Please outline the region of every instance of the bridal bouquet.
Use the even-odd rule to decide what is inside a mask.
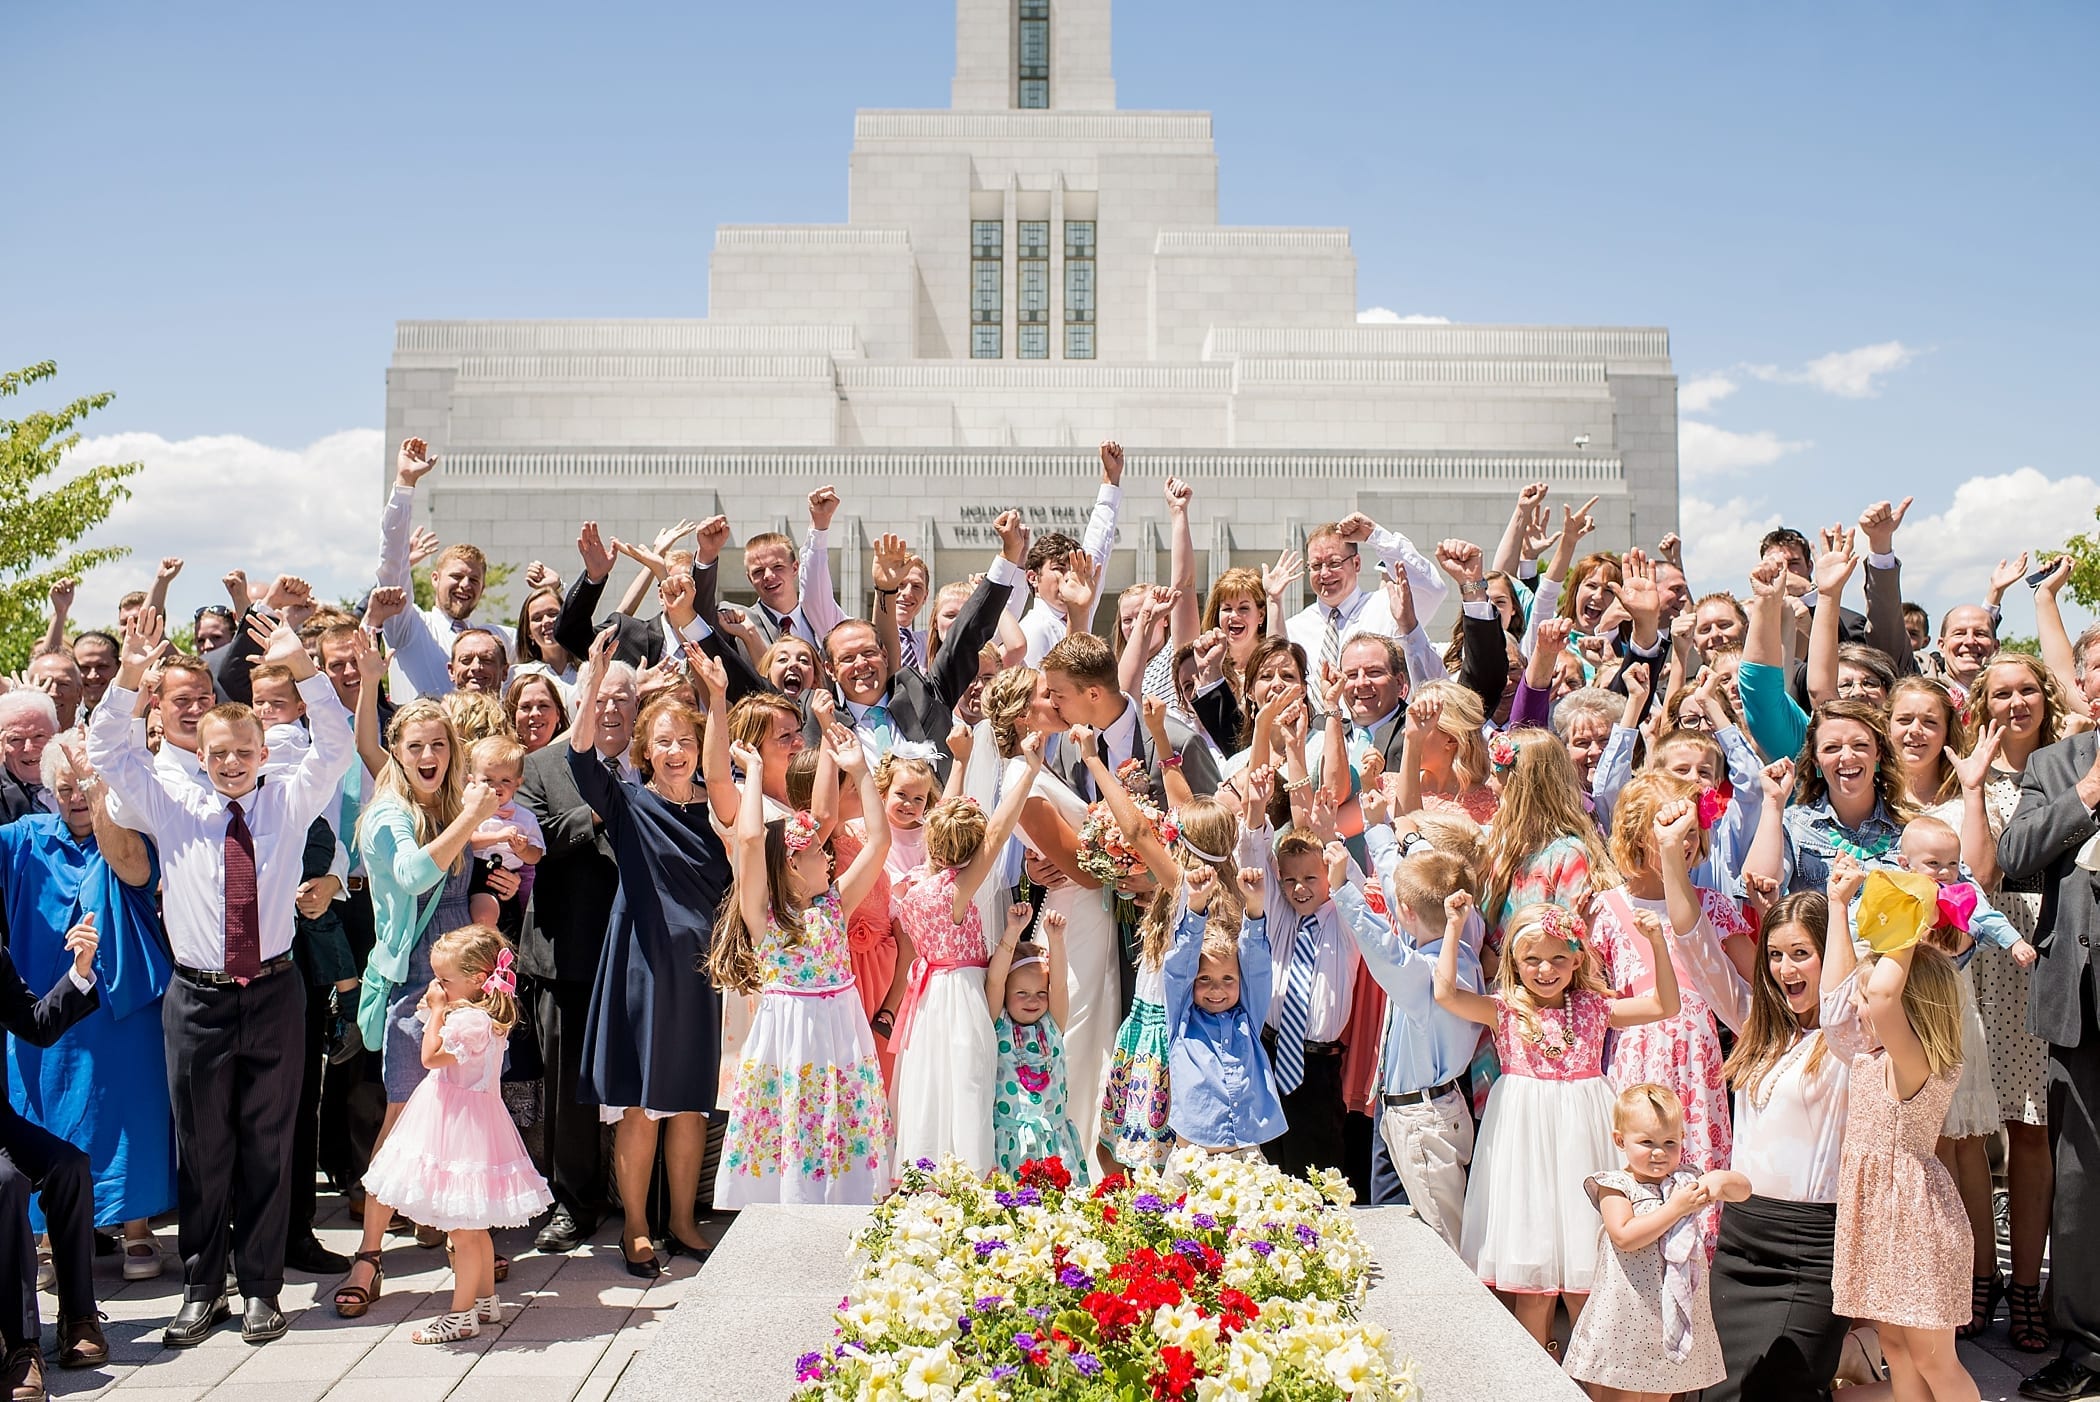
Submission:
[[[1088,808],[1086,817],[1077,835],[1077,862],[1082,870],[1105,885],[1117,885],[1144,867],[1143,859],[1135,844],[1123,833],[1105,802],[1097,801]],[[1133,801],[1163,844],[1172,845],[1179,837],[1178,828],[1172,817],[1144,799],[1133,795]]]
[[[1163,1174],[1147,1168],[1078,1190],[1059,1159],[1025,1162],[1018,1173],[979,1180],[960,1161],[912,1166],[854,1243],[855,1280],[838,1310],[838,1341],[797,1361],[798,1399],[848,1399],[1186,1399],[1267,1398],[1300,1402],[1419,1402],[1412,1363],[1396,1363],[1385,1330],[1360,1315],[1371,1260],[1345,1209],[1352,1193],[1340,1174],[1327,1170],[1316,1183],[1289,1177],[1273,1166],[1182,1149]]]

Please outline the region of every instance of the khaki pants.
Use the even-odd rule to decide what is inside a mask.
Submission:
[[[1417,1215],[1454,1249],[1458,1250],[1467,1184],[1467,1170],[1474,1147],[1474,1121],[1461,1091],[1453,1090],[1427,1102],[1382,1108],[1381,1130],[1396,1172]]]

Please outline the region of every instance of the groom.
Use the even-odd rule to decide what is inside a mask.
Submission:
[[[1170,714],[1165,721],[1171,751],[1159,754],[1142,722],[1139,705],[1120,690],[1116,660],[1108,643],[1094,634],[1070,634],[1050,649],[1041,662],[1044,690],[1065,727],[1085,725],[1097,731],[1103,759],[1112,773],[1133,758],[1145,769],[1153,795],[1164,794],[1162,768],[1177,764],[1192,793],[1202,796],[1214,795],[1222,781],[1209,749],[1191,728]],[[1083,759],[1067,747],[1058,764],[1075,793],[1090,803],[1100,798]]]

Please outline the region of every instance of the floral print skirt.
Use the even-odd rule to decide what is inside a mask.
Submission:
[[[752,1203],[872,1204],[890,1185],[891,1119],[871,1032],[851,985],[838,993],[809,996],[769,990],[761,998],[732,1083],[728,1123],[714,1191],[714,1206],[725,1210]]]
[[[1170,1042],[1164,1007],[1141,998],[1135,1000],[1118,1034],[1112,1054],[1108,1080],[1102,1103],[1100,1140],[1117,1161],[1129,1167],[1164,1165],[1175,1141],[1168,1123],[1169,1105],[1168,1055]]]

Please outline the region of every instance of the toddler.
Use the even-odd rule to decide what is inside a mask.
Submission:
[[[522,778],[524,747],[508,735],[490,735],[473,742],[468,750],[469,777],[488,786],[501,799],[494,813],[477,827],[468,842],[476,867],[469,900],[472,921],[500,928],[509,939],[516,939],[532,884],[532,869],[545,853],[545,839],[535,816],[513,800]],[[499,896],[488,881],[498,869],[516,875],[518,887],[510,896]]]
[[[1259,1156],[1260,1147],[1284,1132],[1284,1114],[1260,1034],[1274,986],[1262,903],[1263,874],[1250,867],[1238,871],[1241,902],[1218,900],[1219,879],[1207,865],[1191,869],[1179,882],[1174,941],[1163,968],[1170,1045],[1171,1127],[1177,1141],[1214,1152]]]
[[[986,975],[987,1004],[1001,1008],[993,1023],[998,1045],[998,1072],[994,1087],[994,1134],[999,1168],[1012,1174],[1026,1160],[1058,1157],[1079,1182],[1087,1180],[1086,1154],[1068,1112],[1063,1026],[1070,1013],[1064,944],[1067,918],[1054,910],[1043,915],[1044,944],[1022,943],[1033,908],[1024,902],[1011,908],[1004,938],[991,956]]]

